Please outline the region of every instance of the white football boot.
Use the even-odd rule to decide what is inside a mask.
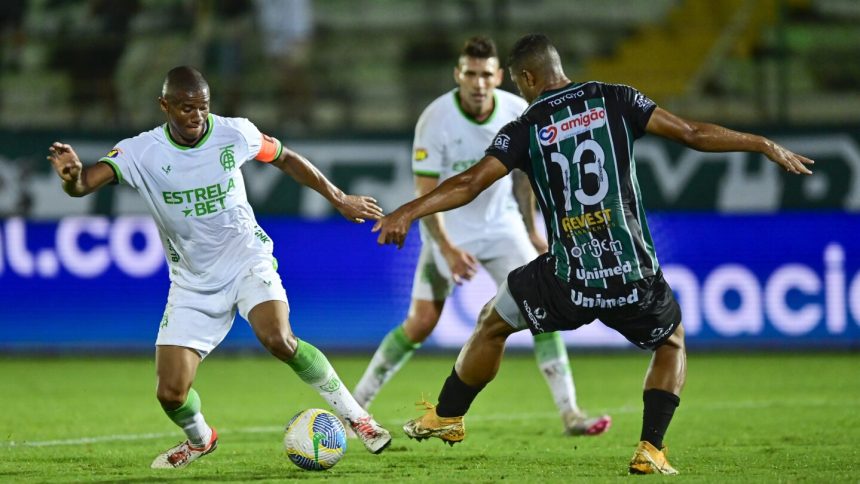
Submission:
[[[376,454],[380,453],[391,444],[391,436],[389,432],[381,426],[369,415],[358,418],[354,420],[347,419],[349,426],[356,435],[362,442],[369,452]]]
[[[216,430],[212,427],[211,432],[211,436],[207,445],[198,447],[193,445],[187,440],[170,449],[158,455],[152,463],[150,468],[157,469],[172,469],[185,467],[197,459],[214,451],[217,447],[218,438]]]

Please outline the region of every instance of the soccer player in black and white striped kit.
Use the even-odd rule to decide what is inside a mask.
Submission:
[[[435,437],[452,444],[465,438],[463,417],[476,396],[498,371],[507,336],[527,328],[534,334],[575,329],[598,319],[639,347],[654,352],[645,377],[643,424],[639,443],[627,470],[632,474],[677,474],[665,457],[663,438],[678,404],[686,375],[686,354],[680,308],[661,272],[648,227],[636,175],[633,142],[649,132],[704,152],[745,151],[761,153],[790,173],[807,175],[812,161],[760,136],[730,130],[716,125],[685,120],[663,109],[633,87],[595,82],[574,83],[565,76],[557,51],[546,36],[532,33],[517,41],[507,62],[511,77],[530,105],[524,113],[499,131],[480,163],[443,183],[429,193],[401,207],[375,224],[379,243],[402,245],[412,220],[464,205],[516,167],[527,173],[538,199],[548,232],[549,252],[511,272],[493,300],[484,307],[477,325],[440,392],[438,406],[426,403],[427,413],[403,426],[407,436],[420,439]]]

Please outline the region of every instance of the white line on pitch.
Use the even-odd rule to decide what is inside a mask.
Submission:
[[[18,442],[14,441],[0,442],[0,447],[38,447],[72,445],[81,445],[99,443],[159,439],[172,437],[181,438],[181,433],[177,432],[172,432],[168,433],[119,434],[69,439],[38,441],[24,441]],[[283,426],[265,426],[263,427],[249,427],[234,429],[220,429],[218,434],[243,433],[270,433],[283,431]]]
[[[0,442],[0,448],[23,447],[39,447],[89,444],[126,441],[149,440],[173,437],[181,438],[181,432],[163,432],[161,433],[119,434],[80,438],[38,441],[12,441]],[[717,410],[766,408],[777,406],[805,406],[809,407],[832,406],[844,407],[858,404],[857,400],[849,401],[842,400],[838,401],[821,399],[805,400],[773,400],[729,402],[709,402],[695,405],[698,410],[712,411]],[[477,415],[469,416],[470,420],[487,421],[505,421],[547,419],[555,419],[559,416],[554,412],[520,413]],[[253,426],[232,429],[224,428],[219,428],[219,434],[242,434],[274,433],[283,431],[284,426]],[[611,415],[637,413],[641,412],[641,406],[624,406],[616,408],[603,410]],[[404,422],[391,420],[385,422],[390,428],[396,428]]]

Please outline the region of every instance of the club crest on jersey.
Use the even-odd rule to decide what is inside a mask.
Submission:
[[[606,122],[606,113],[604,108],[600,107],[595,107],[583,112],[575,114],[571,117],[556,122],[539,130],[538,137],[542,145],[547,146],[560,142],[587,131],[605,126]]]
[[[416,148],[414,154],[414,161],[418,162],[423,161],[428,158],[429,155],[427,150],[424,148]]]
[[[232,149],[234,145],[231,144],[222,148],[221,147],[220,162],[221,165],[225,171],[231,171],[236,167],[234,153]]]

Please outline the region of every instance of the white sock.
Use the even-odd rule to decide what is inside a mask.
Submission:
[[[190,443],[196,447],[203,446],[209,443],[211,437],[212,431],[210,427],[206,423],[202,413],[196,413],[192,418],[190,422],[183,426],[183,430]]]
[[[575,387],[573,380],[566,348],[561,337],[558,333],[545,333],[535,335],[535,353],[538,365],[550,389],[557,408],[562,415],[566,413],[581,413],[577,403]]]
[[[326,379],[312,385],[319,389],[319,393],[339,416],[350,421],[354,421],[359,418],[369,416],[368,412],[360,405],[342,382],[336,373],[332,368],[331,372]]]

